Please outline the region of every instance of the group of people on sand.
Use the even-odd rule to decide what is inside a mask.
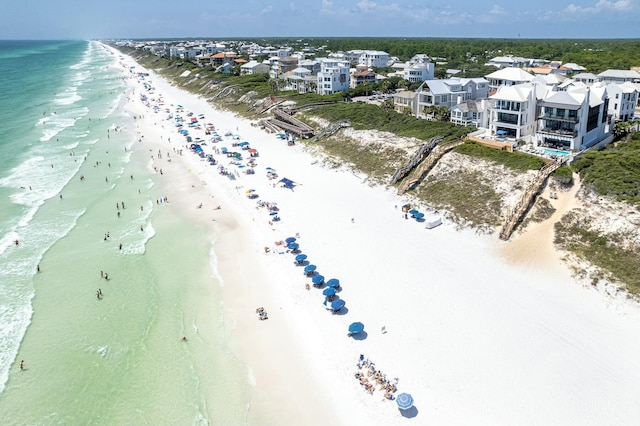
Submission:
[[[365,359],[364,355],[360,354],[357,366],[358,370],[354,375],[354,376],[368,393],[372,395],[378,385],[378,390],[384,392],[384,399],[391,400],[395,399],[394,395],[397,389],[398,378],[395,378],[391,381],[385,377],[387,375],[376,369],[375,364],[367,358]]]
[[[260,307],[256,309],[256,312],[258,315],[259,320],[264,320],[268,319],[268,315],[266,311],[265,311],[263,307]]]

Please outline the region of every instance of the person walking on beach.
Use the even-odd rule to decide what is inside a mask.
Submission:
[[[104,272],[101,270],[100,272],[101,278],[104,278]]]
[[[24,370],[24,360],[21,360],[20,365],[20,370]]]
[[[108,275],[109,274],[105,272],[104,276],[105,280],[108,280],[109,279]]]

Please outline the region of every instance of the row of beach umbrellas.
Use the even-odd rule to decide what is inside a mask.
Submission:
[[[303,272],[306,276],[310,276],[311,280],[314,285],[321,285],[324,283],[326,286],[322,293],[325,297],[330,298],[334,297],[340,285],[339,279],[335,278],[331,278],[325,282],[325,277],[317,272],[317,266],[313,264],[308,264],[304,266]],[[296,237],[289,237],[284,240],[289,250],[296,254],[295,259],[297,265],[303,265],[307,259],[307,255],[299,252],[299,245],[296,241]],[[400,393],[396,399],[396,403],[399,409],[404,411],[412,408],[414,403],[411,395],[407,393]],[[348,326],[349,335],[356,335],[363,332],[365,327],[362,322],[353,322]],[[345,306],[345,301],[341,299],[336,299],[331,301],[331,308],[335,313]],[[425,215],[416,210],[408,212],[418,219]]]

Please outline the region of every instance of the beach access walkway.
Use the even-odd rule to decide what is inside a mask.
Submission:
[[[398,194],[401,195],[410,189],[414,189],[427,175],[444,155],[463,143],[464,143],[464,139],[459,139],[438,145],[430,151],[426,158],[414,169],[412,174],[402,182],[398,189]]]
[[[396,170],[390,181],[391,186],[392,185],[403,179],[417,166],[426,158],[434,147],[443,140],[443,137],[434,137],[425,144],[420,145],[417,150],[407,163],[406,165]]]
[[[515,228],[521,221],[522,221],[536,197],[541,191],[550,175],[564,163],[564,161],[555,161],[547,164],[541,169],[540,169],[533,182],[528,185],[517,205],[509,211],[499,235],[500,239],[505,241],[509,239]]]
[[[270,122],[275,125],[294,134],[304,138],[313,137],[315,130],[303,122],[297,119],[280,108],[276,108],[272,110],[274,118],[271,118]]]

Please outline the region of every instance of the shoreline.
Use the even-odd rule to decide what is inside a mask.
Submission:
[[[563,265],[553,271],[510,264],[493,254],[500,243],[465,231],[458,232],[446,223],[433,231],[401,218],[402,199],[384,188],[365,186],[360,178],[342,169],[327,170],[300,146],[291,147],[250,125],[249,121],[215,109],[203,99],[179,89],[150,71],[152,84],[171,101],[181,101],[196,113],[202,112],[220,129],[235,129],[261,152],[256,174],[229,181],[185,149],[180,164],[191,167],[198,195],[189,194],[183,180],[178,204],[191,217],[214,223],[218,237],[214,245],[222,284],[225,327],[230,327],[229,346],[248,367],[255,380],[255,391],[246,421],[251,425],[286,419],[306,424],[331,423],[399,424],[408,420],[399,414],[394,401],[381,401],[379,392],[368,396],[353,377],[359,354],[370,357],[383,372],[399,379],[399,390],[414,395],[419,421],[463,425],[472,415],[483,424],[566,422],[589,419],[595,424],[616,412],[624,422],[640,418],[640,410],[627,397],[639,388],[638,363],[629,355],[640,349],[637,308],[631,307],[623,315],[598,295],[577,285]],[[318,289],[304,290],[306,280],[288,253],[279,254],[276,242],[300,232],[300,246],[324,276],[341,280],[347,308],[342,316],[324,312]],[[254,186],[264,201],[278,202],[283,221],[275,225],[242,194]],[[612,393],[602,406],[601,390],[588,385],[617,377],[623,372],[631,375],[623,389],[604,386]],[[267,165],[299,184],[292,190],[271,186],[263,174]],[[346,336],[347,325],[355,320],[364,322],[367,339],[355,340]],[[257,321],[254,309],[263,305],[270,315],[268,321]],[[578,332],[585,321],[599,324],[590,333]],[[165,169],[172,180],[176,162]],[[172,145],[177,146],[178,134],[172,133]],[[514,382],[528,389],[515,391]],[[604,367],[617,364],[614,372]],[[231,145],[226,139],[217,146]],[[220,203],[221,211],[211,210]]]

